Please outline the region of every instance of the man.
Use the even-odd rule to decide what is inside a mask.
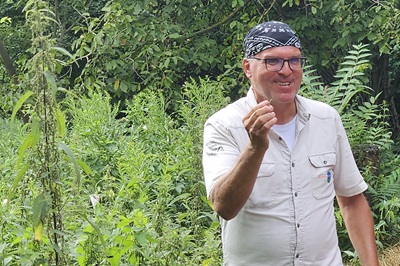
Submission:
[[[367,187],[355,163],[339,114],[331,106],[301,97],[297,94],[301,85],[303,60],[299,39],[287,24],[280,22],[267,22],[254,27],[246,36],[244,41],[245,55],[242,64],[245,75],[250,79],[251,86],[246,97],[242,98],[213,115],[204,125],[204,139],[203,164],[207,193],[221,219],[224,265],[273,265],[313,265],[318,266],[343,265],[338,243],[333,202],[336,197],[353,245],[363,265],[378,265],[377,253],[371,212],[363,193]]]

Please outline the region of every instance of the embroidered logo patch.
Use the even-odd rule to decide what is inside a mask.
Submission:
[[[215,155],[217,152],[225,150],[223,148],[223,147],[212,141],[207,143],[206,142],[206,146],[207,150],[206,150],[209,155]]]
[[[325,172],[325,173],[318,176],[318,178],[326,179],[327,183],[330,183],[332,181],[333,171],[334,170],[330,169],[329,170]]]

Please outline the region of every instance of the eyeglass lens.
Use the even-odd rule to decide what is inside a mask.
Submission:
[[[279,71],[282,69],[285,62],[288,62],[288,64],[291,70],[301,70],[303,66],[304,60],[304,58],[292,58],[288,59],[276,58],[270,58],[264,60],[266,67],[269,71]]]
[[[289,67],[292,71],[296,71],[301,70],[304,66],[306,59],[305,57],[297,57],[288,59],[276,58],[262,58],[252,57],[252,59],[260,60],[264,61],[267,70],[276,72],[280,71],[283,67],[285,62],[288,62]]]

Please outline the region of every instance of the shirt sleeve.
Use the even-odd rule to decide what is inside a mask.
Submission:
[[[228,128],[215,120],[208,120],[204,126],[203,145],[203,155],[202,160],[207,197],[209,196],[213,186],[217,180],[231,169],[239,157],[240,152],[237,143]]]
[[[335,186],[336,194],[340,196],[345,196],[349,197],[360,193],[366,190],[368,187],[367,183],[364,180],[357,166],[349,143],[348,138],[339,115],[338,113],[335,120],[337,132],[337,163],[334,170],[336,175]]]

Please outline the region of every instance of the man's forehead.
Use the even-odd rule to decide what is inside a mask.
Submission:
[[[262,58],[271,57],[290,57],[301,56],[301,51],[300,49],[293,46],[283,46],[279,47],[274,47],[263,50],[257,54],[255,55],[258,57],[264,57]]]

